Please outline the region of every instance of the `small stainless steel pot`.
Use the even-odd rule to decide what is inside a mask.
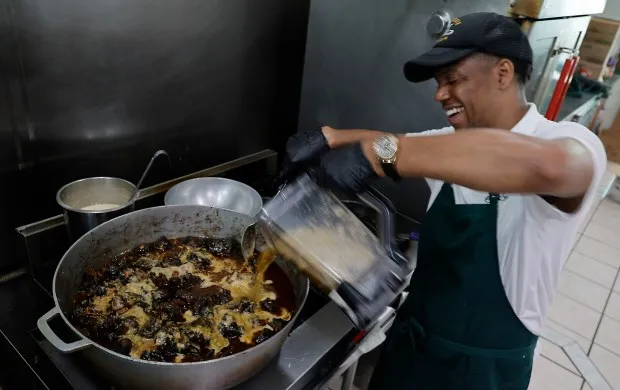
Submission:
[[[135,210],[135,200],[136,186],[130,182],[119,178],[105,177],[94,177],[75,181],[66,185],[59,190],[56,197],[58,204],[63,208],[65,221],[72,240],[76,240],[97,226],[107,221]],[[101,210],[86,209],[96,205],[113,205],[117,207],[111,207]]]

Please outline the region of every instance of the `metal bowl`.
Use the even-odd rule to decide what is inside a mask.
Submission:
[[[260,211],[263,204],[262,199],[258,192],[251,187],[235,180],[217,177],[206,177],[193,179],[182,182],[174,186],[166,193],[164,201],[165,205],[199,205],[213,207],[237,212],[245,215],[256,216]]]

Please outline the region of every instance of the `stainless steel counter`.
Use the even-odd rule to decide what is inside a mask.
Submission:
[[[313,388],[317,386],[336,368],[341,364],[350,349],[349,345],[351,340],[356,333],[351,322],[338,306],[330,302],[309,319],[294,330],[284,344],[280,354],[276,360],[254,378],[235,389],[238,390],[277,389],[288,390]]]

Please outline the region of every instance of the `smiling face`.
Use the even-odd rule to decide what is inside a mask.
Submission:
[[[512,116],[513,111],[521,109],[520,97],[522,95],[514,73],[514,67],[511,61],[482,54],[474,54],[452,65],[439,69],[434,76],[438,86],[434,97],[442,106],[448,117],[448,121],[455,129],[485,127],[500,127],[502,120],[502,116]]]

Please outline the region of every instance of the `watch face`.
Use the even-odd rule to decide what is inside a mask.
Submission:
[[[395,155],[397,151],[398,146],[398,142],[396,138],[392,136],[384,136],[377,139],[374,144],[374,148],[377,155],[379,159],[386,160],[392,159]]]

